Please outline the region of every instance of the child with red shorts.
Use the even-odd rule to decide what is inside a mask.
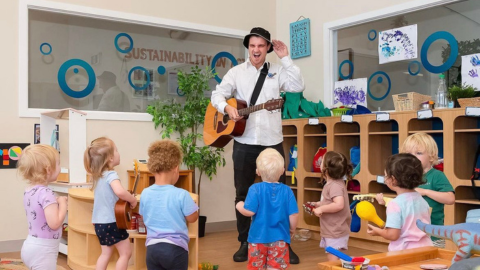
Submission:
[[[298,209],[296,200],[291,188],[278,181],[284,170],[284,160],[280,153],[272,148],[268,148],[261,152],[256,161],[257,168],[256,172],[261,177],[263,182],[252,185],[249,189],[245,202],[241,201],[237,203],[236,207],[239,212],[245,216],[252,217],[252,222],[249,233],[248,240],[249,244],[248,251],[248,264],[247,269],[255,270],[264,269],[287,269],[289,265],[289,253],[290,235],[294,233],[298,222]]]

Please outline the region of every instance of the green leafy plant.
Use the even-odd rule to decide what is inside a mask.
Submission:
[[[201,180],[204,173],[211,180],[216,173],[219,166],[225,166],[226,162],[223,156],[224,148],[216,148],[199,144],[202,139],[204,117],[206,109],[210,101],[204,94],[204,91],[209,90],[209,81],[215,75],[208,66],[203,70],[196,66],[191,68],[191,73],[180,71],[177,72],[179,89],[183,92],[186,99],[184,105],[173,99],[162,101],[158,101],[148,107],[146,112],[152,115],[155,128],[162,127],[161,133],[162,138],[169,138],[174,132],[179,134],[178,140],[182,148],[184,156],[183,161],[186,166],[192,170],[199,169],[198,185],[196,191],[200,197]]]
[[[465,84],[460,86],[458,85],[454,85],[448,88],[448,98],[456,103],[459,98],[470,98],[475,96],[476,94],[476,88],[470,85],[465,85]]]

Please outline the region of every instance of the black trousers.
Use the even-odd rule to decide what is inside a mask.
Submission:
[[[256,175],[256,159],[261,152],[267,148],[275,148],[285,159],[282,143],[272,146],[248,145],[239,143],[235,140],[234,144],[232,157],[234,164],[234,182],[236,191],[235,204],[240,201],[245,201],[249,187],[254,183]],[[236,210],[237,228],[239,234],[238,241],[243,242],[247,242],[248,234],[250,227],[251,217],[246,217]],[[285,172],[280,178],[279,182],[285,183]]]
[[[186,250],[179,246],[168,243],[159,243],[147,246],[146,259],[147,270],[188,270],[188,253]]]

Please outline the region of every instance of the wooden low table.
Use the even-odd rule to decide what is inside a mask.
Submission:
[[[420,265],[427,264],[443,264],[450,267],[452,259],[455,253],[454,251],[446,250],[433,247],[422,247],[424,248],[419,248],[400,251],[381,253],[363,256],[370,259],[370,265],[388,266],[390,270],[420,270]],[[339,270],[346,269],[341,266],[341,261],[319,263],[317,267],[321,270]]]

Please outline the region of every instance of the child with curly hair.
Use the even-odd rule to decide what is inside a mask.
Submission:
[[[397,251],[433,245],[430,237],[416,226],[416,220],[419,219],[426,223],[430,223],[429,205],[415,189],[423,183],[423,169],[421,161],[413,155],[408,153],[401,153],[389,157],[386,162],[385,179],[385,183],[389,188],[397,193],[397,197],[390,201],[386,210],[386,221],[385,228],[379,228],[369,224],[368,226],[367,233],[372,236],[380,236],[391,241],[388,247],[388,251]],[[382,203],[384,198],[380,193],[376,199]]]

